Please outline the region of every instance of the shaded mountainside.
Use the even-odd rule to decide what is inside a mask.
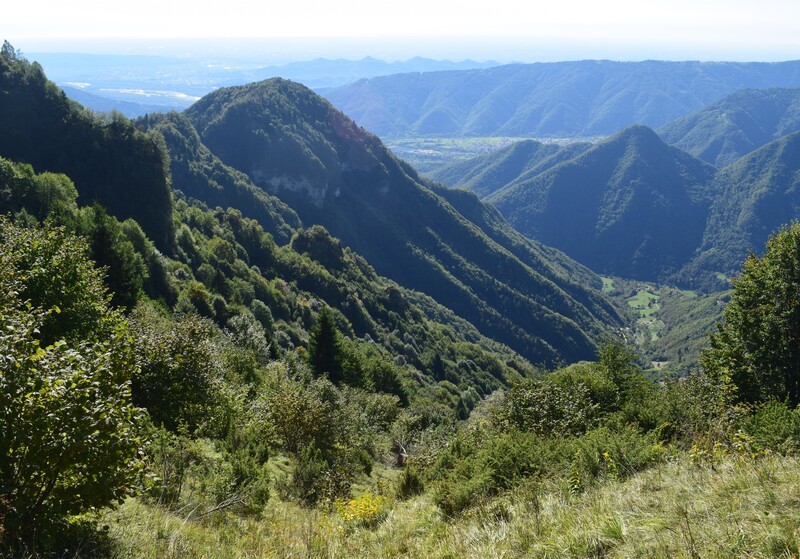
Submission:
[[[255,186],[241,173],[225,166],[206,149],[185,116],[174,113],[138,120],[138,126],[157,129],[147,136],[122,117],[116,121],[137,137],[155,138],[160,160],[167,161],[166,145],[171,150],[174,187],[167,208],[158,207],[159,199],[140,200],[154,205],[153,211],[168,211],[174,227],[165,249],[158,250],[133,218],[121,222],[105,213],[101,205],[79,207],[80,190],[67,175],[37,171],[28,163],[0,159],[0,232],[8,234],[6,213],[28,225],[49,218],[43,232],[56,225],[66,229],[55,234],[63,239],[78,235],[88,256],[105,270],[103,282],[113,292],[111,303],[130,310],[138,303],[148,305],[157,300],[158,316],[169,310],[188,320],[203,320],[236,333],[237,342],[251,343],[254,331],[242,332],[242,321],[259,324],[255,340],[260,352],[273,357],[290,351],[304,357],[318,313],[329,305],[338,328],[347,339],[349,366],[371,376],[373,389],[405,398],[435,398],[465,416],[480,397],[534,372],[530,364],[506,346],[481,334],[472,324],[423,293],[409,290],[380,275],[360,256],[345,247],[320,226],[301,229],[298,216],[284,204]],[[43,310],[58,305],[61,312],[50,314],[73,331],[95,328],[97,320],[84,308],[84,296],[71,299],[72,291],[63,286],[77,279],[74,271],[48,263],[52,253],[34,262],[34,273],[21,279],[33,279]],[[72,138],[86,123],[83,118],[31,131],[30,144],[45,142],[51,134],[64,133]],[[92,165],[93,151],[76,151],[75,168]],[[245,373],[253,362],[233,359],[236,375]],[[64,257],[72,257],[76,245],[59,243],[56,247]],[[192,367],[176,358],[158,376],[167,375],[172,367]],[[24,80],[9,89],[9,98],[19,99]],[[212,375],[219,364],[203,360],[200,367]],[[32,254],[50,247],[33,243],[23,243]],[[58,89],[41,74],[46,88],[59,100]],[[22,61],[14,65],[24,72],[37,68]],[[170,341],[159,338],[157,343],[162,350]],[[174,412],[175,402],[167,395],[169,409]],[[243,209],[218,205],[239,204]],[[245,216],[258,213],[259,221]],[[124,287],[126,298],[117,299]],[[228,351],[224,342],[218,349]]]
[[[800,131],[774,141],[746,156],[718,172],[711,188],[718,196],[710,211],[699,254],[683,271],[684,275],[700,285],[710,284],[717,273],[731,276],[741,272],[741,263],[750,252],[761,252],[769,236],[774,233],[782,226],[800,217]]]
[[[255,184],[292,206],[306,226],[320,224],[369,261],[379,273],[429,295],[475,325],[482,333],[505,343],[536,363],[591,357],[594,337],[607,327],[621,323],[617,313],[597,289],[601,280],[584,269],[579,276],[592,282],[591,288],[567,278],[580,267],[559,255],[555,261],[542,262],[542,255],[556,254],[518,236],[511,238],[508,226],[486,220],[481,227],[461,214],[408,166],[394,158],[377,137],[370,135],[306,87],[276,79],[245,86],[221,89],[205,97],[186,111],[205,145],[226,164],[246,173]],[[465,202],[463,210],[483,215],[480,203],[475,197]]]
[[[509,185],[524,181],[562,162],[573,158],[588,150],[592,144],[581,142],[563,145],[543,143],[535,140],[523,140],[485,155],[449,164],[425,175],[431,179],[441,182],[453,188],[466,188],[473,191],[481,198],[486,198],[498,190]]]
[[[590,61],[506,65],[478,70],[401,74],[362,80],[327,92],[325,97],[361,125],[381,136],[589,136],[610,134],[633,124],[661,126],[739,89],[800,86],[800,62],[765,63],[671,62],[652,61],[634,62]]]
[[[171,112],[167,114],[154,114],[138,119],[137,125],[149,130],[153,129],[163,136],[169,153],[171,176],[174,187],[190,197],[199,200],[212,207],[218,206],[223,208],[232,207],[239,209],[245,217],[256,219],[280,243],[288,242],[295,229],[299,228],[301,224],[297,214],[282,202],[254,185],[246,175],[222,163],[201,141],[190,121],[182,114]]]
[[[121,219],[134,218],[162,250],[169,245],[173,236],[172,211],[167,159],[157,136],[146,135],[137,130],[123,117],[97,118],[69,98],[44,76],[41,66],[4,52],[0,59],[0,156],[31,164],[38,172],[47,171],[67,174],[74,182],[82,204],[101,203],[114,215]]]
[[[714,176],[714,167],[666,144],[649,128],[638,126],[627,129],[609,140],[599,143],[578,157],[549,169],[530,180],[507,186],[488,198],[515,227],[524,234],[559,249],[596,271],[631,278],[650,280],[666,280],[688,261],[701,241],[711,200],[707,185]]]
[[[800,88],[773,88],[769,89],[750,89],[739,91],[718,102],[663,126],[657,131],[665,141],[720,168],[732,163],[748,153],[778,138],[800,130]]]

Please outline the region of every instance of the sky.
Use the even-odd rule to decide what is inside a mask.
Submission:
[[[119,2],[112,0],[73,0],[64,3],[51,0],[28,0],[6,3],[0,23],[0,39],[7,39],[25,52],[109,50],[137,51],[178,49],[191,38],[216,38],[205,43],[208,48],[232,48],[246,37],[288,45],[305,45],[309,56],[331,54],[348,57],[371,55],[394,59],[413,56],[531,61],[575,58],[733,60],[777,60],[800,59],[800,0],[551,0],[544,2],[517,0],[404,0],[392,3],[369,0],[213,0],[143,0]],[[236,37],[240,41],[220,41]]]

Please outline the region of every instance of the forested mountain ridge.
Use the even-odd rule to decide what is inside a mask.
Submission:
[[[82,204],[88,183],[0,156],[0,516],[0,556],[21,557],[345,556],[349,557],[651,556],[791,556],[800,551],[794,505],[800,498],[800,423],[797,349],[800,223],[785,227],[769,240],[764,258],[750,256],[732,289],[723,322],[710,339],[702,370],[679,379],[653,378],[621,337],[600,343],[595,362],[579,362],[549,372],[539,369],[435,300],[377,274],[367,261],[319,225],[296,226],[301,217],[214,156],[185,114],[140,119],[138,133],[124,117],[93,120],[94,131],[114,125],[138,138],[153,139],[161,162],[172,149],[171,235],[160,251],[135,219],[118,220],[99,204]],[[379,220],[390,241],[422,242],[387,213],[404,209],[378,205],[389,192],[424,218],[440,249],[428,261],[462,258],[461,286],[473,275],[515,288],[534,279],[544,304],[603,309],[604,299],[589,288],[599,277],[556,250],[528,241],[473,193],[428,184],[371,138],[361,150],[349,151],[347,138],[360,131],[298,86],[281,82],[254,85],[274,104],[238,107],[273,120],[256,130],[279,145],[278,187],[302,183],[307,206],[346,212],[331,203],[340,197]],[[729,176],[741,223],[776,203],[785,205],[796,188],[798,141],[791,135],[756,152]],[[613,139],[617,169],[624,178],[644,176],[641,154],[666,154],[687,168],[697,161],[659,143],[651,130],[636,128]],[[99,168],[122,173],[130,163],[102,133],[91,151],[66,152],[90,169],[98,152],[114,155]],[[0,55],[26,84],[42,75],[5,44]],[[233,207],[210,208],[196,197],[247,204],[264,225]],[[375,184],[353,183],[349,154]],[[603,280],[604,290],[640,291],[638,284]],[[691,293],[681,308],[723,304]],[[86,122],[68,121],[53,129],[70,137]],[[300,173],[303,156],[312,161],[310,176],[331,182],[317,185]],[[317,120],[309,123],[296,108],[305,103]],[[750,496],[746,508],[731,500],[732,492]],[[330,123],[339,123],[346,139],[330,136]],[[487,250],[471,261],[457,250]],[[749,177],[755,179],[740,192],[734,187]],[[685,194],[696,201],[703,197],[687,186]],[[554,313],[556,329],[568,322]],[[231,106],[221,102],[220,121]],[[506,266],[503,277],[487,273]]]
[[[529,156],[514,160],[520,154],[529,155],[530,141],[514,144],[493,154],[455,163],[431,175],[448,180],[448,186],[489,193],[486,198],[523,234],[560,249],[597,272],[712,291],[727,288],[727,278],[736,274],[745,255],[762,247],[771,233],[800,215],[800,198],[796,187],[797,157],[797,133],[776,139],[720,170],[665,142],[647,127],[632,127],[570,159],[569,146],[560,149],[539,147]],[[768,100],[792,98],[794,90],[775,90],[767,96]],[[741,134],[721,135],[731,146]],[[744,92],[745,97],[764,98],[757,92]],[[787,111],[783,122],[789,122],[791,111]],[[583,143],[573,149],[583,151]]]
[[[625,62],[587,60],[585,61],[506,65],[489,69],[405,74],[363,80],[326,92],[327,98],[362,126],[381,136],[479,136],[574,137],[612,134],[635,123],[658,127],[742,88],[788,87],[800,85],[800,62],[761,63],[705,62],[667,62],[659,61]]]
[[[306,345],[316,311],[326,304],[335,309],[337,324],[349,338],[369,338],[391,348],[388,354],[417,371],[424,383],[448,378],[459,384],[463,382],[488,392],[530,366],[510,349],[479,334],[475,327],[423,294],[410,291],[375,273],[369,264],[319,227],[302,230],[298,215],[279,200],[253,185],[245,175],[221,163],[202,143],[186,117],[176,113],[153,115],[139,121],[138,128],[122,116],[112,121],[100,120],[64,98],[38,67],[10,50],[0,55],[5,71],[15,75],[2,102],[3,115],[23,114],[32,97],[43,114],[57,113],[70,117],[60,121],[42,119],[40,125],[23,131],[15,127],[21,118],[2,120],[6,134],[25,138],[28,146],[45,145],[52,135],[75,139],[85,129],[97,131],[92,151],[58,145],[51,153],[71,155],[69,165],[87,171],[87,180],[73,183],[65,173],[37,172],[27,163],[0,158],[0,209],[15,213],[22,222],[43,220],[48,216],[89,240],[91,256],[99,266],[107,266],[107,283],[114,293],[113,303],[130,307],[145,294],[180,312],[196,312],[224,326],[254,305],[269,317],[274,352]],[[169,161],[177,202],[168,190],[165,208],[158,196],[147,197],[130,185],[116,185],[109,194],[123,200],[133,197],[138,205],[169,216],[170,237],[160,252],[146,237],[147,229],[130,219],[121,223],[106,214],[101,206],[78,208],[85,201],[103,201],[92,196],[93,181],[126,173],[127,167],[140,161],[140,152],[124,153],[113,136],[108,140],[108,126],[124,131],[132,141],[152,141],[159,163]],[[481,363],[481,370],[457,367],[468,356],[471,363]],[[101,165],[93,160],[97,152],[114,154]],[[167,168],[162,169],[163,187],[168,187]],[[127,217],[139,206],[133,205],[119,217]],[[52,168],[51,161],[41,156],[44,169]]]
[[[535,140],[522,140],[485,155],[451,163],[426,174],[430,179],[459,188],[465,188],[475,192],[482,200],[502,188],[529,179],[557,164],[575,157],[592,147],[590,143],[580,142],[563,145],[543,143]]]
[[[559,164],[529,180],[514,183],[495,192],[488,198],[521,233],[562,250],[595,271],[631,278],[654,280],[666,279],[688,261],[701,240],[711,197],[707,186],[716,171],[712,166],[666,144],[649,128],[638,126],[627,129],[573,159]]]
[[[710,277],[715,271],[728,276],[735,276],[741,269],[741,261],[752,252],[759,252],[770,236],[782,226],[798,219],[800,215],[800,132],[796,132],[773,141],[745,156],[717,172],[710,188],[717,195],[710,209],[702,241],[697,255],[686,267],[681,275],[698,285],[707,285],[712,281]]]
[[[82,204],[101,203],[116,217],[136,219],[161,249],[168,248],[174,232],[172,222],[168,162],[159,137],[146,135],[137,130],[121,114],[99,119],[68,98],[53,83],[48,81],[39,65],[21,59],[9,48],[4,48],[4,55],[0,58],[0,156],[32,164],[37,170],[65,173],[76,183]]]
[[[377,271],[409,287],[429,294],[477,326],[483,333],[502,341],[537,363],[557,356],[570,360],[590,354],[592,333],[606,328],[600,324],[620,324],[615,311],[595,289],[601,285],[595,275],[592,288],[568,280],[568,270],[557,262],[542,264],[543,250],[535,247],[515,253],[501,246],[530,242],[507,239],[510,229],[496,228],[494,234],[506,240],[494,241],[432,190],[411,168],[394,158],[383,144],[304,86],[276,79],[240,87],[224,88],[206,96],[185,112],[206,146],[226,164],[246,173],[256,185],[279,197],[297,212],[304,224],[320,223],[370,262]]]
[[[246,175],[227,166],[214,156],[202,142],[191,123],[184,115],[174,112],[166,114],[156,113],[140,118],[136,123],[139,127],[157,132],[164,138],[169,156],[170,168],[173,185],[187,196],[202,201],[212,207],[233,207],[239,209],[244,216],[257,220],[281,244],[288,242],[295,230],[302,226],[296,212],[252,183]]]
[[[423,185],[414,172],[392,157],[377,138],[366,133],[305,88],[278,79],[254,88],[274,87],[296,96],[271,95],[281,109],[272,111],[275,127],[283,132],[295,125],[302,134],[278,136],[278,141],[313,139],[296,151],[289,147],[271,164],[282,179],[307,176],[338,186],[340,198],[350,185],[348,173],[377,173],[378,194],[391,186],[412,195],[396,208],[411,200],[416,227],[422,230],[427,211],[434,223],[450,226],[421,238],[438,251],[439,262],[419,244],[405,246],[408,223],[392,220],[390,208],[364,206],[376,202],[366,197],[352,217],[362,225],[341,221],[348,228],[366,227],[374,217],[387,229],[363,234],[384,246],[383,263],[403,257],[419,266],[415,271],[396,267],[412,278],[422,270],[439,281],[439,291],[428,290],[446,301],[467,301],[463,308],[456,307],[457,318],[423,296],[425,312],[446,321],[469,319],[485,336],[502,332],[533,360],[575,359],[592,355],[594,336],[621,321],[614,308],[593,286],[600,287],[598,277],[560,253],[530,242],[513,231],[497,212],[480,204],[474,197],[460,200],[461,211],[473,214],[479,223],[472,223],[433,191]],[[250,178],[219,160],[204,144],[187,116],[174,113],[141,118],[135,128],[121,116],[111,122],[99,120],[64,98],[35,65],[21,58],[5,58],[9,72],[21,76],[16,87],[24,90],[36,78],[33,93],[51,91],[52,95],[40,95],[39,108],[46,114],[54,107],[66,107],[75,120],[57,123],[44,121],[41,132],[44,137],[75,134],[73,127],[95,126],[103,135],[106,128],[116,126],[132,138],[153,141],[160,163],[169,162],[170,169],[162,168],[164,184],[169,170],[173,187],[186,196],[212,206],[241,206],[236,215],[260,219],[263,231],[282,244],[296,237],[302,222],[294,210],[253,183]],[[207,261],[193,244],[200,233],[180,226],[180,220],[170,217],[170,230],[178,225],[177,235],[169,238],[163,254],[170,256],[176,250],[192,263],[194,275],[215,291],[201,296],[205,311],[224,322],[230,302],[251,299],[245,284],[255,280],[239,269],[235,287],[216,270],[223,251]],[[143,273],[154,296],[163,298],[169,306],[181,298],[156,257],[147,252],[133,269],[134,278],[120,278],[127,287],[127,302],[135,299],[136,274]],[[373,327],[365,329],[364,300],[317,293],[332,306],[344,305],[340,310],[351,325],[344,330],[358,336],[377,335]],[[325,235],[310,235],[292,245],[315,256],[324,268],[342,263]],[[167,209],[159,206],[157,197],[146,198],[136,192],[136,203],[152,212],[172,212],[172,200],[168,196]],[[240,256],[263,245],[262,241],[226,239]],[[275,258],[249,254],[246,259],[266,273],[274,267]],[[11,89],[5,105],[8,114],[17,113],[16,103],[25,106],[18,91]],[[322,122],[327,118],[342,135],[333,150]],[[75,182],[80,202],[93,200],[90,181]],[[114,163],[125,165],[127,154],[119,153],[106,162],[112,173],[121,171]],[[189,211],[205,235],[219,236],[213,227]],[[87,156],[79,152],[70,159],[73,166],[89,168]],[[300,275],[294,280],[314,292],[318,284]],[[5,201],[15,211],[33,207],[12,198]],[[101,134],[95,140],[94,150],[112,149]],[[113,251],[97,262],[108,265],[121,256]],[[303,335],[293,326],[289,334],[294,343],[302,343]],[[506,315],[492,306],[497,304],[520,307]],[[402,358],[417,362],[427,373],[431,370],[412,353]],[[23,135],[14,126],[18,120],[8,120],[8,132]],[[302,211],[317,210],[316,202],[300,204]],[[27,133],[30,145],[35,145],[38,128]],[[464,255],[479,253],[488,267]],[[368,192],[371,186],[368,179],[354,185]],[[509,279],[494,281],[505,269],[511,272]],[[445,360],[436,365],[442,375],[448,366]],[[538,333],[522,328],[538,322]],[[331,170],[340,174],[338,183],[329,178]],[[122,243],[119,231],[107,234]],[[335,209],[347,216],[347,205]],[[291,313],[280,318],[290,324]],[[287,278],[299,272],[284,270]],[[84,231],[94,231],[94,225],[86,225]],[[117,198],[124,199],[130,194],[118,193]],[[129,216],[134,204],[120,218]],[[454,239],[463,244],[446,245]],[[346,161],[339,161],[339,149]],[[281,120],[292,114],[294,120]],[[230,117],[224,110],[219,117]],[[382,247],[372,251],[381,255]]]
[[[719,101],[667,124],[656,131],[667,142],[720,168],[732,163],[741,157],[770,142],[800,129],[800,88],[773,88],[769,89],[747,89],[738,91]]]

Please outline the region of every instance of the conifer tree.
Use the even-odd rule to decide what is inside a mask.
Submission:
[[[327,308],[323,308],[318,315],[317,320],[310,333],[308,352],[308,359],[315,375],[320,376],[326,373],[332,382],[337,384],[343,379],[344,365],[344,352],[342,346],[341,335],[335,324],[332,312]]]

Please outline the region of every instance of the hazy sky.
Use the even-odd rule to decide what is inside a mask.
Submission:
[[[154,38],[224,37],[349,37],[366,49],[393,44],[398,56],[462,55],[483,58],[551,59],[564,52],[563,58],[670,58],[758,60],[800,59],[800,0],[549,0],[545,1],[505,0],[402,0],[390,3],[373,0],[223,0],[143,0],[120,2],[105,0],[73,0],[67,3],[50,0],[26,0],[6,3],[0,23],[0,36],[28,51],[41,50],[41,45],[68,44],[52,40],[68,38],[147,38],[149,45],[158,45]]]

